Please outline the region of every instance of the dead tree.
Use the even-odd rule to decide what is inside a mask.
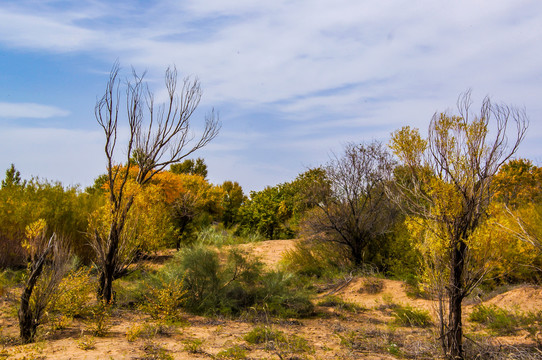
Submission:
[[[445,252],[436,255],[437,261],[447,264],[448,279],[443,290],[448,303],[447,319],[441,318],[441,338],[444,352],[450,359],[463,359],[462,301],[481,281],[486,271],[469,268],[471,253],[469,246],[470,237],[484,219],[494,191],[492,181],[500,166],[516,152],[525,135],[528,123],[524,110],[492,103],[487,96],[484,100],[479,114],[472,114],[470,90],[458,97],[459,116],[436,112],[431,121],[427,140],[422,139],[417,131],[407,127],[395,132],[392,136],[391,147],[404,164],[405,174],[402,180],[396,182],[393,191],[402,195],[396,202],[409,214],[421,220],[425,228],[433,231],[433,236],[440,238],[445,245]]]
[[[384,147],[378,141],[365,145],[347,144],[343,157],[335,157],[325,166],[325,175],[328,186],[317,185],[311,192],[316,196],[315,201],[317,209],[303,223],[305,230],[309,236],[319,235],[325,241],[334,243],[347,250],[353,263],[358,267],[362,264],[367,247],[388,234],[393,226],[398,214],[397,208],[388,201],[385,191],[385,183],[391,180],[395,163]]]
[[[114,158],[117,142],[121,96],[119,73],[119,65],[115,64],[111,71],[103,97],[96,102],[95,115],[98,123],[102,128],[106,137],[105,150],[107,162],[107,180],[111,210],[111,220],[107,239],[99,239],[103,245],[103,256],[97,260],[100,271],[98,295],[101,299],[108,302],[112,300],[112,282],[118,274],[119,245],[128,214],[133,204],[135,194],[127,192],[126,187],[132,170],[136,169],[135,182],[141,186],[147,184],[155,175],[171,164],[178,162],[206,145],[219,134],[220,123],[213,110],[206,118],[201,134],[197,139],[191,130],[192,116],[200,102],[202,91],[198,80],[185,78],[179,90],[177,82],[177,72],[175,67],[167,69],[165,73],[165,84],[167,92],[166,103],[156,104],[153,94],[144,81],[144,73],[141,77],[132,69],[132,79],[126,81],[123,99],[126,105],[126,116],[129,132],[127,145],[124,151],[126,156],[124,164],[115,162]]]
[[[67,270],[68,251],[57,239],[56,234],[53,234],[45,244],[45,230],[31,244],[34,248],[29,267],[29,274],[22,293],[18,315],[20,331],[20,338],[25,343],[32,342],[35,336],[37,328],[40,324],[42,320],[44,311],[57,294],[58,287]]]

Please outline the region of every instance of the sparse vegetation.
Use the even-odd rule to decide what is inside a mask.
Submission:
[[[327,307],[331,307],[349,312],[354,313],[360,312],[365,310],[367,310],[355,303],[346,301],[337,296],[329,295],[319,301],[318,301],[317,305]]]
[[[95,336],[99,337],[103,337],[107,335],[112,325],[111,323],[111,319],[113,308],[113,304],[102,301],[98,301],[97,304],[92,307],[90,311],[90,317],[88,320],[88,330]]]
[[[481,304],[474,307],[473,311],[469,314],[469,320],[484,325],[494,335],[511,335],[516,333],[521,329],[527,330],[531,335],[535,335],[542,330],[542,310],[535,313],[531,312],[510,311],[495,305],[487,305]]]
[[[201,353],[202,349],[203,341],[199,339],[188,339],[183,341],[184,346],[184,350],[190,353],[195,353],[193,354]]]
[[[427,327],[432,325],[431,317],[428,310],[417,309],[407,305],[398,305],[392,309],[393,314],[396,324],[403,326],[420,327]]]
[[[80,338],[76,340],[77,346],[79,348],[83,350],[90,350],[95,349],[96,339],[92,336],[84,335],[80,337]]]

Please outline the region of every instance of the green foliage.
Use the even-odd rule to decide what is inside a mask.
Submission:
[[[471,321],[484,325],[495,335],[508,335],[515,334],[519,329],[524,329],[533,335],[539,332],[542,328],[542,310],[535,313],[529,312],[525,313],[517,311],[513,312],[499,307],[493,304],[489,305],[480,304],[480,305],[475,306],[468,318]]]
[[[327,307],[331,307],[353,313],[357,313],[366,310],[361,306],[352,302],[348,302],[337,296],[333,295],[329,295],[318,301],[317,305]]]
[[[300,353],[313,352],[312,348],[306,339],[296,335],[290,335],[286,334],[282,331],[274,329],[269,326],[257,326],[244,336],[244,339],[250,344],[264,344],[268,350],[275,350],[281,353],[291,354],[294,353]]]
[[[184,350],[190,353],[196,354],[197,353],[201,353],[202,349],[203,341],[199,339],[187,339],[183,341],[184,346]]]
[[[100,301],[91,308],[90,312],[91,316],[87,327],[90,332],[95,336],[99,337],[103,337],[107,335],[112,327],[111,320],[113,305],[104,301]]]
[[[325,185],[324,171],[320,168],[315,169],[311,169],[304,173],[299,175],[294,181],[277,185],[273,187],[268,187],[261,191],[257,192],[251,192],[249,200],[245,201],[239,210],[239,223],[238,232],[256,232],[269,239],[279,239],[292,238],[298,230],[298,225],[304,214],[310,209],[315,206],[316,199],[311,192],[315,189]]]
[[[143,348],[145,355],[144,359],[167,360],[174,360],[173,356],[169,354],[168,350],[161,346],[152,342],[148,342],[150,343],[145,344]]]
[[[257,192],[251,192],[249,201],[248,199],[239,210],[240,223],[237,231],[252,231],[257,232],[268,239],[292,238],[294,234],[287,222],[291,215],[291,207],[288,206],[284,186],[280,185],[273,187],[268,187],[261,191]]]
[[[86,240],[84,235],[87,229],[88,219],[88,214],[100,205],[102,199],[79,191],[76,187],[64,187],[58,182],[50,182],[37,179],[21,182],[17,177],[13,178],[9,177],[3,181],[7,184],[0,189],[0,268],[11,267],[22,267],[26,265],[26,254],[21,245],[24,239],[25,227],[41,218],[48,224],[48,238],[54,232],[70,246],[75,254],[84,261],[89,261],[92,255],[89,248],[85,246]]]
[[[184,302],[187,291],[183,287],[183,278],[179,279],[168,279],[168,281],[161,280],[159,287],[149,287],[149,294],[145,296],[145,302],[139,307],[142,311],[150,315],[152,319],[159,320],[170,321],[174,322],[183,320],[180,308]]]
[[[285,251],[282,258],[282,262],[286,268],[290,271],[300,275],[320,278],[325,276],[334,274],[345,269],[351,268],[351,264],[347,257],[342,254],[341,250],[329,243],[324,242],[298,241],[293,249]]]
[[[383,291],[384,283],[383,279],[376,277],[370,276],[372,277],[367,277],[363,278],[361,287],[358,292],[361,292],[369,294],[377,294]]]
[[[428,311],[411,307],[406,305],[397,305],[392,310],[395,323],[402,326],[419,327],[427,327],[432,325],[431,317]]]
[[[229,181],[225,181],[222,185],[222,189],[224,190],[223,209],[222,221],[225,227],[228,228],[239,221],[239,210],[246,198],[244,194],[241,186],[236,182]]]
[[[259,234],[254,234],[251,236],[245,236],[242,234],[237,235],[233,234],[231,230],[224,229],[219,226],[210,226],[203,229],[198,233],[197,240],[197,244],[202,245],[209,245],[219,247],[226,245],[234,245],[261,241],[265,239]]]
[[[256,326],[248,333],[244,336],[244,340],[251,344],[263,344],[271,341],[275,342],[280,341],[285,341],[286,337],[282,331],[273,329],[269,326]]]
[[[96,285],[94,277],[91,276],[89,268],[82,268],[75,270],[73,270],[64,277],[60,283],[58,291],[59,295],[49,307],[49,312],[53,314],[66,316],[70,318],[81,317],[85,317],[89,315],[90,307],[89,302],[91,294],[95,292]]]
[[[20,186],[23,185],[21,181],[20,171],[16,170],[14,164],[12,163],[9,169],[6,170],[6,173],[5,178],[1,183],[1,188]]]
[[[80,338],[76,340],[77,346],[79,348],[86,351],[87,350],[91,350],[95,349],[95,347],[96,341],[94,337],[86,335],[85,335],[80,337]]]
[[[177,174],[183,174],[198,175],[206,178],[208,173],[207,166],[202,158],[197,158],[195,161],[191,159],[186,160],[181,163],[172,164],[170,167],[170,172]]]
[[[247,357],[247,351],[243,348],[238,345],[235,345],[227,349],[221,351],[216,354],[215,358],[218,359],[231,359],[235,360],[246,359]]]
[[[259,304],[266,304],[270,314],[274,316],[291,317],[308,316],[313,310],[313,306],[309,299],[308,294],[304,292],[293,276],[278,272],[264,272],[262,263],[249,257],[240,251],[232,248],[221,260],[217,251],[201,246],[182,249],[161,271],[159,276],[166,276],[174,278],[184,278],[185,300],[184,307],[189,311],[202,314],[212,314],[233,315],[240,314]]]

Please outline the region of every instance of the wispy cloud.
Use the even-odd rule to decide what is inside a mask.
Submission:
[[[123,65],[149,70],[148,79],[157,86],[167,64],[176,64],[184,74],[200,76],[204,90],[203,106],[215,105],[234,110],[224,113],[224,137],[210,147],[210,153],[227,159],[250,178],[258,172],[237,164],[241,161],[257,163],[256,155],[240,157],[239,153],[248,148],[251,154],[262,154],[275,163],[288,163],[292,176],[307,162],[313,163],[331,148],[353,139],[385,138],[392,130],[406,124],[425,128],[433,112],[452,108],[459,93],[471,87],[477,96],[491,95],[496,100],[525,105],[529,114],[537,119],[541,116],[542,52],[542,2],[534,0],[494,0],[491,4],[462,0],[449,2],[394,0],[390,1],[316,0],[254,2],[250,0],[227,2],[220,0],[161,0],[153,2],[92,0],[72,2],[18,0],[0,8],[0,43],[11,49],[24,49],[38,52],[84,54],[101,61],[119,58]],[[0,117],[37,117],[62,116],[63,110],[52,107],[36,109],[36,103],[12,111],[0,104]],[[288,158],[272,156],[268,148],[273,145],[273,137],[280,149],[292,149]],[[532,120],[529,135],[541,141],[542,123]],[[224,169],[226,178],[235,178],[234,170],[229,176],[227,166],[216,165]],[[257,117],[247,130],[248,118]]]
[[[0,102],[0,118],[9,118],[13,119],[22,118],[28,118],[43,119],[55,117],[63,117],[69,115],[69,111],[53,106],[30,103],[14,103]]]

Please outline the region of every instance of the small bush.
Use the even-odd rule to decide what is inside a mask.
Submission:
[[[395,323],[399,325],[405,326],[418,327],[427,327],[432,325],[432,321],[428,311],[426,310],[418,309],[408,306],[398,306],[392,309],[393,315],[395,319]]]
[[[251,344],[264,344],[268,342],[285,342],[286,338],[283,332],[278,330],[275,330],[268,326],[259,326],[254,328],[248,333],[244,336],[244,340]]]
[[[111,323],[111,319],[113,304],[101,301],[90,310],[91,315],[90,322],[88,326],[88,329],[94,336],[103,337],[107,335],[112,325]]]
[[[482,304],[475,307],[469,316],[469,320],[475,322],[485,325],[494,333],[500,335],[512,334],[516,331],[516,327],[520,324],[518,318],[506,310],[493,305],[489,305],[487,306]]]
[[[355,313],[365,310],[364,308],[357,304],[350,302],[344,300],[337,296],[329,295],[319,301],[317,305],[327,307],[331,307],[350,312]]]
[[[203,341],[199,339],[188,339],[183,341],[184,345],[184,350],[190,353],[196,354],[197,353],[201,353],[202,351],[202,347]]]
[[[85,335],[76,340],[77,346],[78,348],[87,351],[85,350],[90,350],[95,349],[95,345],[96,341],[94,337]]]
[[[235,360],[246,359],[247,353],[247,351],[238,345],[235,345],[227,349],[221,351],[214,357],[217,359],[233,359]]]
[[[257,242],[265,240],[265,238],[257,233],[249,233],[247,232],[239,234],[234,234],[230,231],[216,226],[209,226],[199,232],[197,239],[197,243],[201,245],[209,245],[213,246],[220,247],[228,245],[235,245],[248,243]]]
[[[407,274],[404,280],[404,285],[405,291],[408,297],[413,298],[427,298],[427,294],[422,287],[420,282],[419,277],[413,274]]]
[[[381,293],[384,287],[384,283],[383,279],[375,277],[367,277],[362,280],[362,285],[359,290],[360,293],[375,294]]]
[[[343,255],[338,252],[336,247],[333,247],[326,243],[305,241],[296,243],[294,249],[288,250],[283,254],[282,261],[286,269],[300,275],[320,278],[326,275],[336,273],[341,270],[352,266]]]
[[[313,350],[306,339],[296,335],[288,335],[279,330],[276,330],[269,326],[259,326],[254,328],[248,333],[245,335],[244,339],[250,344],[264,344],[267,350],[275,350],[281,353],[291,354],[292,353],[300,353],[313,352]]]
[[[183,280],[173,279],[169,281],[161,281],[160,287],[156,288],[149,288],[150,294],[145,296],[146,300],[140,307],[142,311],[148,314],[155,320],[173,321],[173,322],[183,320],[180,310],[181,305],[185,302],[185,296],[187,292],[183,287]]]
[[[133,342],[139,338],[147,339],[151,339],[160,334],[163,335],[170,335],[171,331],[170,327],[163,324],[153,324],[145,323],[143,324],[136,324],[129,328],[126,334],[126,337],[129,342]]]
[[[95,283],[93,278],[90,274],[90,269],[81,268],[81,269],[70,272],[61,282],[59,286],[58,293],[60,294],[50,306],[49,311],[55,314],[59,314],[70,318],[81,317],[85,317],[89,315],[90,308],[89,301],[92,295],[95,291]]]
[[[174,359],[168,352],[168,350],[158,345],[151,342],[148,342],[143,348],[143,350],[146,356],[141,359],[143,359],[169,360],[174,360]]]

